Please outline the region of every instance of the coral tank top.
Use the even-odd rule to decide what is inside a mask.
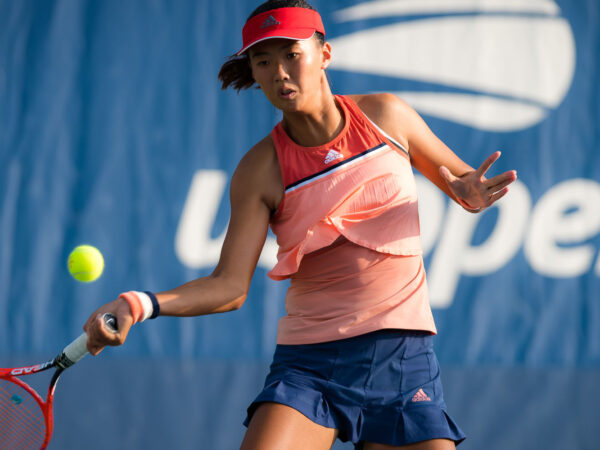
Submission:
[[[332,141],[317,147],[302,147],[295,143],[285,132],[280,122],[271,133],[276,150],[285,188],[284,197],[270,223],[279,245],[276,265],[268,274],[275,280],[292,279],[285,301],[287,315],[279,321],[277,344],[304,344],[330,341],[354,336],[385,328],[416,329],[437,333],[429,302],[421,248],[416,187],[408,153],[405,149],[368,119],[349,97],[334,96],[345,118],[344,128]]]

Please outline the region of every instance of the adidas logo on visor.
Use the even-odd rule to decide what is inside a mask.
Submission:
[[[272,26],[279,25],[280,23],[271,15],[270,14],[266,20],[262,23],[261,28],[262,29]]]

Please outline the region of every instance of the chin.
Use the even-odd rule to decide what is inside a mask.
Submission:
[[[297,112],[301,110],[297,102],[293,101],[282,101],[278,99],[276,102],[271,101],[274,107],[275,107],[283,112]]]
[[[285,112],[291,113],[296,112],[301,112],[302,110],[297,103],[293,102],[294,103],[288,103],[284,105],[282,105],[279,109]]]

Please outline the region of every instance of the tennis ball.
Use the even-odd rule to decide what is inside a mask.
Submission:
[[[104,260],[100,251],[95,247],[88,245],[81,245],[74,248],[70,254],[68,260],[68,270],[75,279],[82,282],[91,282],[99,278],[103,271],[104,267]]]

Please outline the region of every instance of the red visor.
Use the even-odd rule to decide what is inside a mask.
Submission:
[[[236,55],[240,55],[253,45],[261,41],[272,38],[282,38],[298,40],[303,40],[311,38],[315,31],[325,34],[324,27],[320,16],[318,12],[309,9],[296,7],[276,9],[264,12],[253,17],[247,21],[243,28],[243,47]]]

